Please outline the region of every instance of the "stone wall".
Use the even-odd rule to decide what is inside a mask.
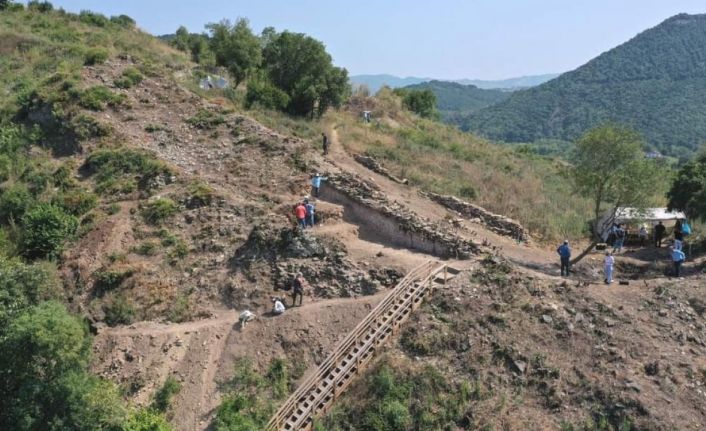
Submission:
[[[368,169],[381,175],[384,176],[393,181],[402,184],[407,184],[409,180],[405,179],[401,179],[393,175],[376,160],[373,158],[362,154],[358,154],[354,156],[356,161]]]
[[[430,193],[423,193],[423,195],[445,207],[460,214],[465,218],[472,219],[477,219],[492,231],[501,235],[507,236],[522,241],[529,241],[529,236],[523,227],[520,223],[510,218],[492,213],[481,207],[461,200],[453,196]]]
[[[362,180],[349,174],[332,175],[322,184],[321,199],[345,206],[344,218],[359,226],[359,233],[373,241],[380,240],[396,246],[418,250],[444,258],[468,258],[479,249],[479,244],[459,237],[443,227],[422,218],[396,202],[390,202],[384,194]]]

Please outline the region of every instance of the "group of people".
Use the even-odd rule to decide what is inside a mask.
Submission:
[[[296,218],[298,226],[302,229],[309,227],[313,228],[316,222],[315,206],[312,200],[306,195],[294,208],[294,214]],[[318,197],[320,193],[321,182],[327,179],[327,178],[318,173],[313,175],[311,180],[312,188],[312,194],[314,197]]]
[[[610,228],[608,239],[608,244],[612,244],[612,250],[606,250],[604,260],[604,281],[607,285],[612,283],[615,263],[614,253],[622,251],[628,231],[622,224],[616,223]],[[684,244],[684,237],[691,234],[691,228],[686,220],[677,220],[674,229],[674,237],[672,245],[669,246],[670,254],[670,258],[673,264],[673,273],[675,277],[680,277],[681,273],[681,266],[687,258],[683,250]],[[560,270],[561,276],[568,276],[570,271],[571,251],[568,240],[565,240],[557,249],[560,259]],[[660,220],[654,228],[654,233],[655,247],[660,248],[665,237],[666,228]],[[642,225],[637,233],[640,240],[640,245],[643,246],[649,235],[646,226]]]
[[[309,285],[304,277],[302,272],[298,272],[292,280],[291,284],[287,286],[287,290],[291,290],[292,303],[291,307],[297,306],[297,299],[299,299],[299,306],[301,306],[303,302],[303,296]],[[273,304],[271,314],[274,316],[281,315],[286,312],[285,300],[281,297],[272,297],[271,300]],[[243,310],[239,316],[239,323],[241,329],[245,327],[247,323],[255,319],[256,315],[251,310]]]

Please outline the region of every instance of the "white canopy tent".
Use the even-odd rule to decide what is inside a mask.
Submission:
[[[678,211],[668,211],[667,208],[648,208],[641,210],[636,208],[622,207],[617,209],[613,222],[616,223],[628,225],[646,224],[650,233],[652,232],[652,227],[661,222],[667,227],[674,225],[677,219],[686,219],[686,215],[682,212]],[[608,211],[602,218],[599,225],[603,228],[602,236],[605,241],[608,237],[608,233],[611,223],[611,215]]]

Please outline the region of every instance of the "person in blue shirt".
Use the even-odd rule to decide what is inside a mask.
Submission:
[[[670,249],[671,257],[674,265],[674,269],[675,277],[680,277],[680,272],[681,266],[685,260],[686,257],[684,252],[672,246]]]
[[[327,180],[327,177],[323,177],[321,174],[317,173],[313,177],[311,181],[312,187],[312,195],[315,197],[319,197],[319,192],[321,184],[322,181]]]
[[[313,229],[315,222],[315,209],[314,204],[310,203],[308,199],[305,199],[304,201],[306,212],[306,225],[312,227]]]
[[[569,269],[571,253],[568,240],[565,240],[563,244],[557,248],[557,252],[560,256],[561,268],[561,276],[569,276]]]

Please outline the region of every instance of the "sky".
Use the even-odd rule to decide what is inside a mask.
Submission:
[[[599,54],[628,40],[643,31],[678,13],[706,13],[706,1],[702,0],[440,0],[431,1],[411,0],[346,1],[336,0],[124,0],[117,1],[92,0],[51,0],[54,5],[72,12],[88,9],[108,15],[127,14],[136,20],[141,28],[155,35],[172,33],[182,24],[193,32],[202,32],[206,23],[242,17],[248,18],[254,31],[258,33],[266,26],[308,34],[324,42],[336,65],[346,67],[351,75],[386,73],[401,76],[430,77],[440,79],[501,79],[528,75],[564,72],[578,67]]]

